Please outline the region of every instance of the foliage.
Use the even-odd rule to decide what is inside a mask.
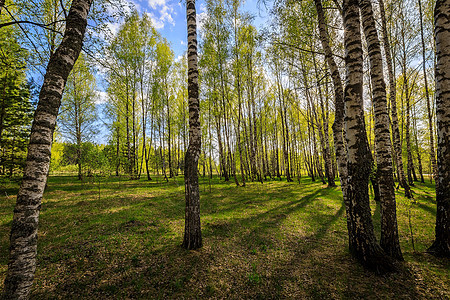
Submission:
[[[57,173],[61,172],[66,173],[73,173],[77,171],[75,167],[80,162],[82,166],[83,177],[87,176],[89,177],[101,173],[106,175],[111,173],[113,164],[112,161],[113,155],[108,147],[103,145],[98,145],[91,142],[83,142],[79,149],[78,145],[69,143],[54,143],[52,150],[52,160],[51,169],[53,173]],[[78,159],[78,151],[81,147],[81,161]]]
[[[95,136],[98,132],[96,123],[97,119],[97,112],[95,103],[97,99],[96,90],[96,83],[92,68],[89,67],[84,55],[81,54],[78,59],[68,79],[62,101],[58,121],[59,131],[66,140],[76,144],[80,142],[92,141]]]
[[[7,174],[11,177],[16,172],[21,170],[25,161],[27,145],[35,99],[35,87],[33,82],[28,82],[25,75],[28,52],[21,47],[17,39],[17,30],[11,27],[0,29],[0,174]],[[3,21],[4,17],[0,15],[0,20]]]
[[[70,0],[55,1],[53,0],[34,0],[30,1],[16,0],[6,0],[6,4],[2,9],[2,18],[0,24],[13,24],[5,28],[16,28],[16,37],[24,48],[28,49],[29,53],[26,59],[30,69],[37,82],[41,82],[51,54],[54,52],[61,42],[65,27],[65,21],[71,2]],[[101,53],[106,40],[110,35],[110,28],[108,24],[119,21],[125,14],[129,5],[126,1],[118,0],[102,0],[98,1],[94,1],[88,20],[89,24],[89,29],[85,37],[84,49],[92,57],[96,56],[96,53]],[[18,25],[17,22],[23,22]]]

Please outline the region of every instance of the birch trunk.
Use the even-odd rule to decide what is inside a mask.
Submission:
[[[428,126],[430,137],[430,157],[432,166],[433,178],[437,184],[438,181],[437,172],[436,155],[434,145],[434,133],[433,126],[431,109],[429,92],[428,85],[428,81],[426,71],[426,50],[424,36],[422,9],[422,5],[421,0],[418,0],[419,10],[421,36],[422,52],[422,60],[423,58],[422,66],[424,81],[426,98],[427,110],[428,122]]]
[[[198,161],[201,149],[201,133],[199,113],[200,113],[199,104],[198,72],[196,18],[195,0],[187,0],[186,5],[187,18],[188,48],[188,85],[189,107],[189,145],[186,153],[185,162],[185,197],[186,201],[185,216],[185,230],[184,234],[183,247],[187,249],[197,249],[202,247],[202,240],[200,218],[200,201],[198,177]]]
[[[319,32],[322,46],[328,66],[330,70],[334,88],[335,120],[332,127],[336,156],[337,164],[343,197],[347,211],[347,217],[349,216],[349,203],[347,197],[347,183],[348,179],[347,164],[347,154],[344,146],[343,133],[344,111],[344,91],[343,86],[338,68],[333,56],[331,48],[329,44],[329,36],[326,27],[325,17],[322,6],[321,0],[315,0],[315,4],[317,12]],[[349,229],[351,227],[350,220],[347,218],[347,223]]]
[[[314,118],[317,125],[317,130],[319,135],[319,139],[325,168],[325,175],[327,178],[328,187],[335,187],[334,179],[334,175],[332,173],[332,167],[330,155],[329,150],[326,144],[327,143],[325,135],[323,128],[327,121],[324,116],[323,97],[320,85],[318,84],[317,88],[318,92],[318,96],[322,114],[322,120],[320,120],[316,108],[316,104],[312,102],[312,106]],[[316,77],[319,79],[316,64],[314,56],[313,58],[314,64]]]
[[[343,5],[344,34],[346,73],[346,85],[344,93],[346,137],[348,154],[348,187],[347,194],[349,207],[348,212],[351,225],[349,229],[349,237],[350,251],[364,266],[379,273],[385,273],[394,269],[392,262],[377,243],[373,228],[369,203],[368,183],[372,165],[372,161],[366,133],[363,104],[363,64],[362,59],[363,55],[360,28],[358,0],[344,0]]]
[[[405,136],[407,148],[407,173],[408,183],[410,186],[414,186],[414,181],[417,180],[412,178],[415,174],[412,156],[411,142],[410,131],[410,122],[411,124],[410,117],[410,101],[409,84],[407,75],[406,70],[406,62],[403,67],[403,81],[405,93],[406,107],[406,115]]]
[[[66,27],[61,44],[50,58],[43,84],[40,92],[38,105],[34,116],[23,179],[18,193],[11,230],[9,259],[8,268],[4,284],[3,299],[28,299],[34,278],[36,265],[38,221],[42,198],[47,179],[50,161],[52,138],[56,120],[67,78],[73,67],[80,53],[87,24],[87,17],[93,0],[74,0],[66,20]]]
[[[391,105],[391,109],[392,125],[391,123],[394,148],[394,156],[395,163],[397,167],[399,179],[400,186],[405,189],[405,196],[408,198],[412,198],[411,190],[406,180],[403,167],[402,154],[402,150],[400,138],[400,133],[398,124],[398,120],[396,98],[396,86],[392,62],[391,52],[389,38],[388,39],[386,20],[383,0],[378,0],[379,2],[382,27],[383,39],[384,51],[385,53],[389,79],[389,97]]]
[[[435,19],[436,53],[437,60],[436,69],[436,105],[438,146],[437,150],[438,182],[436,190],[437,211],[436,218],[436,232],[434,244],[427,250],[437,256],[450,257],[450,20],[450,0],[437,0],[434,13]]]
[[[381,49],[376,28],[374,16],[370,0],[360,0],[360,6],[364,32],[367,42],[368,51],[370,62],[370,73],[373,86],[373,102],[375,125],[375,141],[377,164],[377,179],[379,186],[381,205],[381,236],[380,245],[387,254],[396,259],[403,260],[399,242],[396,209],[396,205],[393,176],[390,133],[389,128],[389,117],[387,109],[386,87],[383,74],[383,63],[381,53]]]

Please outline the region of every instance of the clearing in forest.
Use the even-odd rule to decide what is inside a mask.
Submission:
[[[197,251],[187,251],[181,247],[184,224],[184,184],[182,176],[167,182],[135,180],[113,177],[92,183],[78,181],[75,177],[51,176],[44,196],[39,227],[38,260],[35,283],[32,294],[33,299],[57,298],[62,299],[187,298],[287,298],[304,299],[347,298],[414,299],[427,298],[450,299],[450,262],[445,259],[439,259],[424,253],[433,240],[436,209],[434,187],[429,184],[417,184],[414,190],[417,203],[413,204],[397,191],[399,235],[405,259],[404,272],[385,276],[377,276],[363,269],[348,253],[345,209],[340,188],[328,188],[320,183],[311,183],[309,178],[303,178],[300,184],[275,181],[248,184],[245,188],[221,181],[215,176],[211,181],[201,178],[201,212],[204,247]],[[10,228],[18,183],[2,183],[0,202],[0,290],[6,273]],[[379,206],[371,200],[374,224],[379,237]],[[412,246],[413,237],[415,252]]]

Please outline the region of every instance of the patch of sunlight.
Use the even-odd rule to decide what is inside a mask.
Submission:
[[[56,198],[48,198],[44,196],[43,200],[42,198],[42,203],[56,203],[64,201],[67,201],[72,198],[72,195],[69,196]]]
[[[122,207],[117,207],[109,208],[103,211],[104,214],[116,213],[124,210],[132,209],[132,206],[120,206]]]

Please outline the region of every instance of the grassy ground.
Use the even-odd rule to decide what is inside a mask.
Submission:
[[[37,270],[32,299],[73,299],[186,298],[323,299],[327,298],[352,299],[366,298],[371,299],[450,299],[450,262],[423,253],[433,240],[436,210],[433,187],[429,184],[417,184],[414,190],[417,203],[413,204],[397,192],[400,239],[405,258],[405,272],[383,276],[377,276],[363,269],[348,253],[345,212],[339,188],[332,189],[304,178],[301,184],[281,182],[251,183],[245,188],[221,182],[216,177],[210,185],[206,179],[201,184],[202,224],[204,247],[197,251],[186,251],[180,247],[184,225],[184,188],[182,176],[168,183],[140,181],[128,181],[124,178],[111,178],[99,184],[78,182],[75,177],[51,177],[44,197],[40,220]],[[3,284],[7,265],[8,241],[17,184],[3,182],[0,191],[0,290]],[[379,228],[379,206],[372,202],[375,228]]]

